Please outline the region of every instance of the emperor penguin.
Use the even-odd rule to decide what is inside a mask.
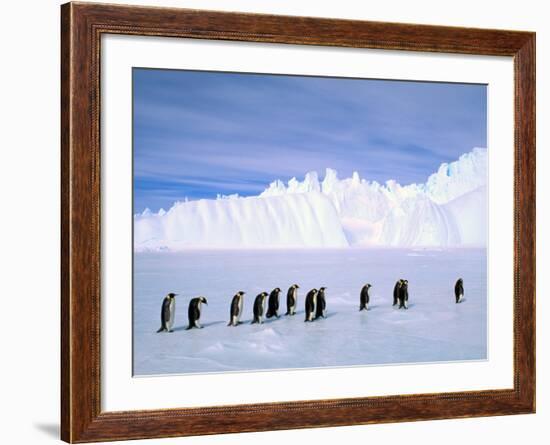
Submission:
[[[256,324],[254,323],[263,324],[263,318],[265,307],[266,300],[268,296],[267,292],[262,292],[256,296],[253,307],[253,319],[251,324]]]
[[[297,289],[300,287],[296,284],[294,284],[288,289],[287,294],[287,311],[285,315],[291,315],[291,316],[296,314],[296,310],[298,297],[298,293]]]
[[[231,303],[230,310],[230,318],[228,326],[236,326],[241,324],[240,318],[241,318],[243,311],[243,305],[245,292],[239,290],[234,296]]]
[[[311,322],[314,320],[317,297],[318,292],[317,289],[312,289],[306,294],[305,305],[305,322]]]
[[[202,327],[199,323],[201,312],[201,304],[208,304],[207,300],[204,296],[199,296],[199,297],[191,299],[189,303],[188,312],[188,316],[189,324],[187,330],[194,328],[202,329]]]
[[[161,326],[157,332],[157,333],[164,332],[173,332],[172,328],[174,324],[175,318],[175,313],[176,305],[175,298],[177,294],[169,293],[163,300],[161,311]]]
[[[401,280],[401,284],[399,290],[399,309],[404,308],[404,309],[408,309],[408,280]]]
[[[464,294],[463,279],[459,278],[456,283],[455,286],[455,302],[460,304],[463,300]]]
[[[320,287],[317,294],[317,298],[315,310],[315,319],[320,318],[326,318],[326,304],[325,293],[326,287]]]
[[[399,297],[400,288],[403,280],[402,281],[401,279],[397,281],[394,287],[393,294],[393,306],[397,305]]]
[[[277,288],[273,289],[269,295],[268,302],[268,307],[266,315],[267,318],[270,318],[274,316],[279,319],[278,309],[279,311],[279,295],[281,291],[281,289],[277,287]]]
[[[360,307],[359,311],[365,310],[368,311],[368,305],[370,301],[369,289],[372,287],[371,284],[367,283],[362,287],[360,295]]]

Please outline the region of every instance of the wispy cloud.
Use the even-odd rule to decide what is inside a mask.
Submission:
[[[135,69],[134,74],[134,145],[135,209],[168,207],[174,199],[215,197],[217,193],[255,194],[275,179],[287,180],[311,170],[322,173],[326,167],[336,168],[343,178],[357,170],[363,178],[383,182],[392,178],[401,183],[422,182],[443,162],[451,161],[475,146],[486,146],[486,87],[478,85],[343,79],[165,70]]]

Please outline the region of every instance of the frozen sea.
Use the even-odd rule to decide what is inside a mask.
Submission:
[[[487,332],[486,249],[362,249],[356,248],[324,249],[269,250],[193,250],[176,253],[135,253],[134,258],[134,292],[133,309],[134,375],[153,375],[242,371],[478,360],[487,359]],[[282,288],[280,314],[286,313],[286,291],[293,282],[300,285],[297,316],[266,320],[263,325],[251,325],[253,300],[258,293],[278,287]],[[304,296],[310,288],[327,287],[326,295],[328,318],[304,324]],[[155,333],[160,325],[160,309],[163,297],[169,292],[178,292],[174,333]],[[203,307],[201,323],[205,328],[187,330],[187,308],[189,299],[199,295],[207,296],[209,304]],[[246,291],[243,324],[236,327],[228,327],[230,301],[238,290]],[[398,278],[409,279],[409,310],[392,308],[393,286]],[[372,284],[369,312],[359,312],[359,292],[366,282]],[[454,284],[458,277],[464,278],[465,300],[460,304],[454,303]]]

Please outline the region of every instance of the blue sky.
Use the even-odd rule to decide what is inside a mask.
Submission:
[[[393,179],[402,184],[422,182],[444,162],[453,161],[476,146],[486,147],[486,86],[480,85],[289,76],[146,69],[134,68],[133,73],[134,115],[134,211],[169,209],[175,200],[213,198],[218,194],[238,193],[243,196],[259,194],[275,179],[286,181],[293,177],[302,178],[306,172],[316,170],[323,178],[326,167],[337,169],[340,178],[350,177],[354,170],[363,178],[380,182]]]

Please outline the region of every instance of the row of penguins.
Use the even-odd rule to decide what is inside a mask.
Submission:
[[[281,289],[277,287],[269,295],[266,291],[259,294],[254,299],[252,324],[263,324],[264,312],[266,318],[279,317],[279,296]],[[326,299],[325,295],[326,287],[321,287],[317,289],[311,289],[307,294],[305,300],[305,322],[312,322],[320,318],[326,318]],[[161,328],[156,332],[171,332],[175,321],[175,298],[178,294],[170,293],[162,301],[161,316]],[[188,310],[188,318],[189,322],[187,330],[194,328],[203,328],[200,324],[201,308],[202,304],[208,304],[206,297],[200,296],[190,300]],[[393,292],[393,306],[398,306],[398,309],[408,309],[408,280],[401,279],[396,282]],[[242,323],[240,319],[243,313],[244,291],[239,291],[233,296],[230,308],[230,318],[228,326],[237,326]],[[296,315],[299,285],[293,284],[287,291],[287,309],[286,316],[292,316]],[[360,304],[359,311],[368,311],[371,284],[367,283],[362,288],[360,294]],[[464,295],[463,281],[460,277],[454,285],[455,303],[462,303]]]

